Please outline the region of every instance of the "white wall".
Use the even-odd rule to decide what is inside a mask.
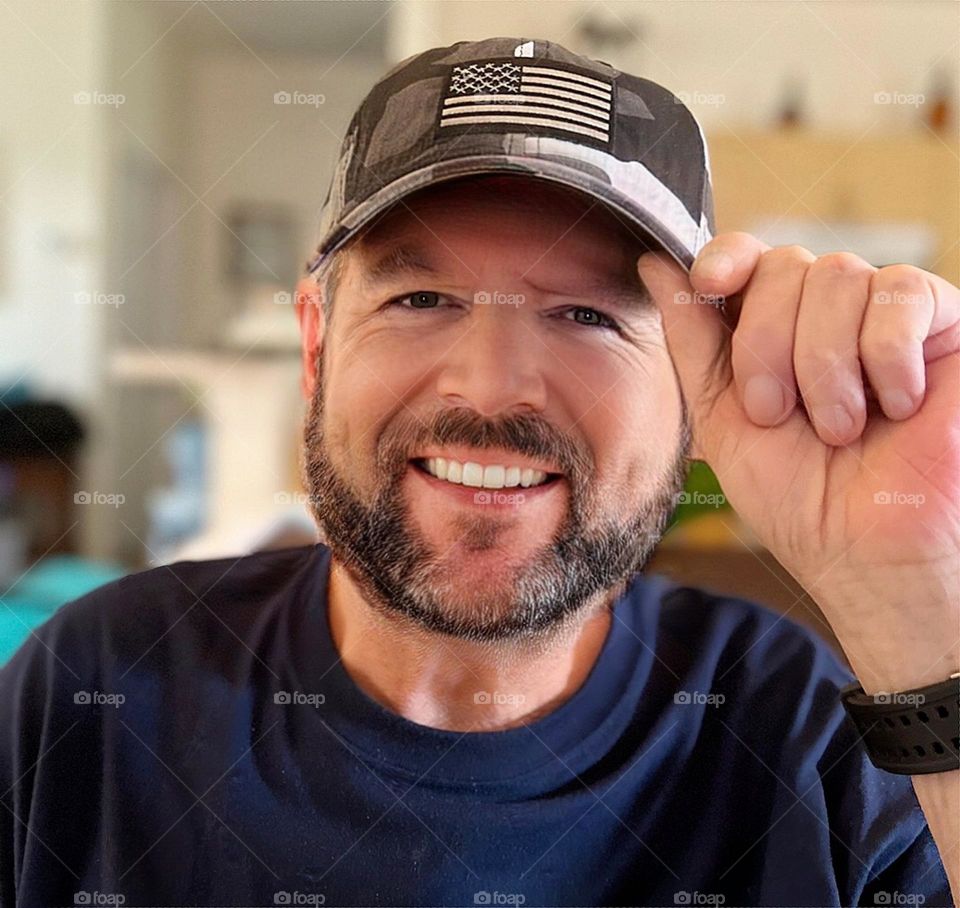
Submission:
[[[75,103],[76,92],[104,91],[103,4],[66,4],[48,0],[16,0],[4,6],[0,31],[0,145],[0,388],[21,377],[42,395],[62,397],[84,408],[90,405],[99,386],[103,306],[76,303],[76,292],[97,292],[102,286],[103,266],[101,241],[106,125],[111,110],[101,105]]]
[[[382,72],[382,64],[350,57],[322,59],[260,53],[258,60],[243,52],[201,56],[192,61],[189,72],[193,93],[187,130],[190,152],[185,163],[185,177],[212,210],[201,209],[187,226],[192,259],[184,320],[192,320],[191,338],[212,343],[222,342],[225,322],[240,306],[223,274],[224,244],[230,236],[223,224],[234,202],[271,203],[289,207],[298,227],[297,262],[302,266],[317,238],[319,214],[344,133],[355,108]],[[324,97],[319,105],[274,103],[274,95],[281,91]],[[292,310],[282,314],[293,322]]]
[[[398,58],[432,46],[501,35],[548,39],[659,83],[677,93],[723,96],[722,103],[690,103],[706,130],[766,124],[773,115],[785,80],[798,74],[806,85],[806,101],[813,123],[826,129],[859,133],[873,125],[877,130],[903,128],[913,122],[915,107],[874,104],[875,92],[930,93],[931,66],[939,59],[951,75],[955,111],[958,103],[957,74],[960,4],[935,0],[880,2],[876,0],[820,2],[735,2],[728,0],[646,2],[609,0],[602,2],[512,2],[508,0],[401,0],[397,14],[404,20],[392,50]],[[605,47],[595,52],[578,40],[578,23],[596,18],[605,26],[624,26],[637,38],[623,49]]]

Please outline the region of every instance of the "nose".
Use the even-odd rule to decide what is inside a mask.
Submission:
[[[448,403],[459,406],[468,406],[484,416],[492,417],[500,413],[543,411],[546,406],[545,358],[552,355],[531,326],[526,323],[526,315],[515,307],[475,304],[464,332],[443,357],[437,383],[438,394]]]

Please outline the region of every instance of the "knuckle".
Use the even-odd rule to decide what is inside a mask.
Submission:
[[[861,337],[859,347],[862,355],[878,363],[892,363],[903,359],[908,355],[907,344],[902,337],[889,334],[885,332],[868,332]]]
[[[765,253],[764,257],[773,261],[788,261],[792,262],[798,260],[807,263],[812,262],[815,258],[812,252],[801,245],[797,244],[791,244],[789,245],[776,247]]]
[[[742,253],[744,249],[758,242],[755,236],[744,231],[729,231],[715,235],[698,253],[698,258],[703,258],[715,252],[723,252],[735,257]]]
[[[826,347],[812,349],[805,352],[795,352],[794,363],[796,373],[801,380],[816,380],[826,373],[837,374],[848,371],[849,359],[837,349]]]
[[[927,282],[921,270],[912,266],[901,264],[896,264],[881,268],[874,274],[871,283],[871,297],[889,301],[923,301],[927,295]]]
[[[755,324],[738,326],[733,334],[731,343],[733,355],[744,362],[774,356],[788,346],[788,342],[784,337],[783,329],[770,323]]]
[[[745,231],[730,231],[721,235],[720,235],[737,244],[750,243],[756,243],[758,238],[754,235]]]
[[[872,266],[860,257],[852,253],[846,252],[834,252],[818,257],[811,267],[811,272],[828,278],[854,276],[865,272],[872,271]]]

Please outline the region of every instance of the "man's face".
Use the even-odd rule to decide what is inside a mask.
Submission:
[[[656,308],[644,295],[634,265],[641,249],[597,203],[537,180],[510,177],[469,184],[442,184],[395,207],[351,250],[317,354],[318,370],[305,425],[304,476],[313,512],[327,542],[373,606],[389,614],[402,613],[428,629],[468,639],[487,640],[540,636],[576,624],[594,604],[644,566],[683,487],[689,432]],[[493,468],[464,466],[460,476],[472,482],[530,481],[529,468],[549,474],[545,484],[494,488],[456,484],[429,474],[428,457]]]

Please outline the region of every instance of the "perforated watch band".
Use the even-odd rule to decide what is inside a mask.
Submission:
[[[860,732],[871,762],[880,769],[899,774],[926,774],[960,769],[960,671],[943,681],[924,687],[902,692],[883,692],[867,695],[857,682],[841,688],[840,699]]]

